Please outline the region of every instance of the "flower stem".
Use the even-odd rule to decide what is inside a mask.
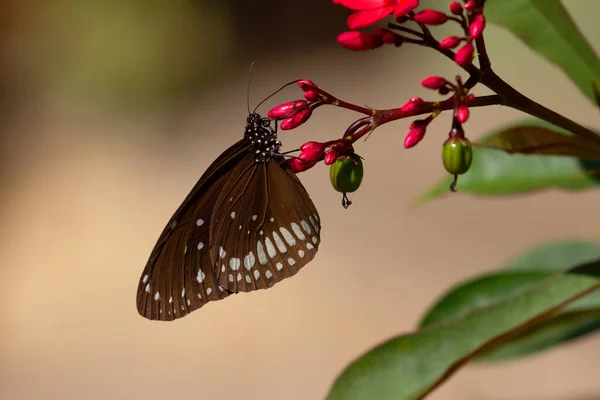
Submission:
[[[480,77],[479,82],[498,94],[503,100],[503,104],[553,124],[566,130],[576,135],[587,138],[597,143],[600,143],[600,135],[589,129],[553,111],[530,99],[515,89],[503,80],[490,69],[483,71]]]

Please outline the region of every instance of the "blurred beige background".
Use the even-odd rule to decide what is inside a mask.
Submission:
[[[339,194],[331,190],[326,167],[317,167],[301,177],[323,217],[322,245],[318,257],[299,274],[267,291],[238,295],[210,305],[175,323],[150,322],[136,314],[135,293],[142,268],[163,226],[210,162],[244,133],[247,70],[252,60],[257,60],[251,94],[252,105],[292,78],[308,78],[345,99],[381,108],[399,106],[414,94],[437,98],[418,86],[420,79],[431,74],[453,75],[458,71],[449,61],[422,49],[385,49],[361,54],[344,51],[335,42],[336,33],[343,31],[346,12],[324,0],[289,2],[114,0],[110,1],[58,0],[33,5],[19,0],[3,0],[0,15],[0,150],[0,311],[4,318],[0,335],[0,399],[8,399],[321,399],[343,366],[370,347],[395,334],[412,330],[426,307],[454,282],[497,268],[504,260],[538,243],[558,238],[598,236],[598,229],[589,217],[600,199],[597,192],[581,194],[550,192],[517,198],[486,199],[460,194],[413,209],[408,203],[443,175],[438,151],[449,125],[447,115],[435,122],[423,143],[408,152],[401,148],[409,120],[383,126],[356,150],[365,158],[365,181],[350,210],[341,209]],[[555,350],[504,365],[466,367],[430,397],[436,400],[556,400],[600,399],[598,368],[599,337],[590,337]],[[496,72],[523,92],[585,124],[600,127],[597,111],[561,74],[503,30],[491,25],[485,33]],[[281,135],[287,149],[309,140],[325,140],[338,136],[357,115],[338,109],[320,109],[304,127]],[[572,0],[564,2],[596,49],[600,48],[597,23],[600,1]],[[522,116],[511,109],[474,109],[466,129],[472,137]],[[262,109],[302,95],[293,87],[271,101]]]

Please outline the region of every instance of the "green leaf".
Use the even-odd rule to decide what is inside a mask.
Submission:
[[[489,363],[505,361],[533,354],[550,348],[559,344],[565,344],[588,334],[596,332],[600,327],[600,308],[578,311],[565,311],[555,316],[543,321],[527,330],[511,340],[496,347],[491,347],[488,351],[483,353],[473,361]]]
[[[569,272],[596,276],[600,275],[600,243],[590,241],[570,240],[562,242],[552,242],[538,247],[510,261],[507,265],[508,270],[489,274],[458,285],[450,290],[437,301],[425,315],[420,324],[420,328],[449,319],[495,302],[530,285],[538,283],[557,272]],[[480,355],[477,359],[485,361],[498,361],[527,355],[575,339],[592,332],[600,327],[600,291],[596,291],[564,308],[561,312],[538,325],[532,326],[509,341]]]
[[[593,84],[600,84],[600,61],[590,45],[581,33],[559,0],[487,0],[485,7],[485,13],[488,21],[505,27],[531,48],[539,53],[549,61],[561,68],[575,84],[590,100],[594,102]]]
[[[579,264],[588,263],[600,259],[600,242],[590,240],[572,239],[570,240],[553,241],[543,244],[521,254],[510,260],[505,264],[504,268],[511,269],[529,270],[537,269],[552,272],[564,272]]]
[[[481,147],[504,151],[510,154],[518,153],[525,154],[553,155],[558,156],[569,156],[590,161],[600,161],[600,144],[585,137],[564,134],[548,128],[539,126],[516,126],[502,130],[496,134],[475,145]]]
[[[528,193],[552,188],[573,191],[578,191],[597,188],[600,183],[600,162],[585,161],[572,157],[537,155],[508,154],[502,151],[485,148],[475,147],[473,151],[473,161],[469,172],[459,176],[457,188],[457,192],[465,192],[481,196],[498,196]],[[516,128],[525,129],[532,127],[547,129],[551,128],[554,132],[567,134],[569,133],[544,121],[527,119],[496,130],[478,141],[484,143],[502,132]],[[448,188],[452,181],[452,176],[449,175],[416,200],[417,205],[450,193]]]
[[[597,288],[600,284],[596,278],[563,274],[554,276],[502,300],[481,308],[476,309],[455,319],[443,322],[414,333],[394,338],[378,346],[352,363],[336,380],[327,398],[329,400],[385,400],[389,399],[400,400],[420,399],[440,384],[474,356],[487,349],[505,341],[521,331],[555,313],[558,309]]]

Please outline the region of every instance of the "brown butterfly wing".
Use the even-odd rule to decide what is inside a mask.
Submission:
[[[210,250],[219,284],[231,292],[244,292],[271,287],[276,283],[295,274],[316,255],[320,241],[320,219],[317,211],[308,194],[296,175],[280,167],[280,159],[267,162],[255,163],[251,156],[238,164],[223,187],[212,215]]]
[[[180,318],[201,307],[209,301],[220,300],[229,294],[222,286],[218,285],[216,275],[211,262],[209,248],[211,218],[219,193],[229,178],[235,166],[248,152],[247,145],[240,141],[229,148],[208,168],[170,220],[160,236],[150,256],[139,282],[137,294],[137,308],[140,315],[152,320],[164,320],[168,321]]]

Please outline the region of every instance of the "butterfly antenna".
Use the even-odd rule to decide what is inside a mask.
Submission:
[[[273,96],[278,93],[282,90],[291,85],[295,84],[299,81],[297,78],[296,80],[289,82],[284,85],[274,92],[272,93],[263,100],[255,107],[254,112],[266,101]]]
[[[253,68],[256,63],[256,61],[253,61],[251,64],[249,71],[249,74],[247,86],[247,107],[249,116],[251,114],[249,106],[250,88],[251,84],[252,72]]]

